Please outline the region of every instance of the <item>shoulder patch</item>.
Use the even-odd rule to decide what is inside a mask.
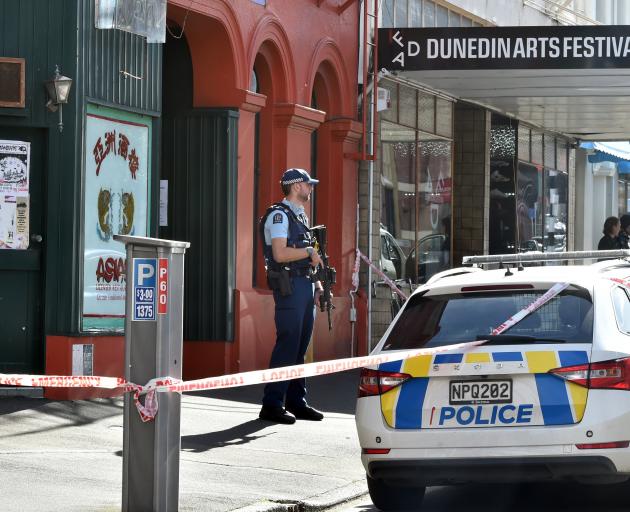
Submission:
[[[281,213],[275,213],[273,217],[273,224],[282,224],[283,222],[283,217]]]

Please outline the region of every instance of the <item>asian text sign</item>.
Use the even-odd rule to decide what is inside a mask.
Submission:
[[[148,117],[90,106],[86,119],[84,226],[84,257],[83,276],[84,284],[83,307],[83,329],[122,329],[125,312],[126,270],[126,254],[124,244],[113,240],[114,234],[142,236],[147,236],[148,189],[149,185],[150,153],[149,146],[151,125]]]

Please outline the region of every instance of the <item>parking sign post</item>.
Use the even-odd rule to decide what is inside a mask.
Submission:
[[[125,331],[125,379],[141,385],[156,377],[170,377],[181,379],[183,324],[183,298],[184,254],[190,243],[132,236],[114,235],[115,239],[126,244],[127,289]],[[122,511],[148,510],[162,512],[178,510],[179,492],[180,408],[181,398],[178,393],[163,393],[159,395],[159,409],[154,421],[143,423],[136,409],[132,396],[127,392],[124,401],[123,479]]]

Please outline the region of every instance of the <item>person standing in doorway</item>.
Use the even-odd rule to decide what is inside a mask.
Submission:
[[[280,182],[284,196],[282,202],[271,205],[261,219],[259,227],[267,273],[267,281],[273,292],[275,308],[276,342],[271,355],[270,368],[302,364],[311,338],[315,314],[315,306],[323,289],[320,282],[312,283],[313,270],[323,263],[315,247],[315,240],[309,228],[309,222],[305,212],[305,207],[310,198],[313,186],[319,182],[302,169],[291,168],[285,171]],[[278,423],[293,424],[298,419],[318,421],[323,419],[323,414],[307,404],[305,378],[270,383],[265,386],[259,419]]]
[[[603,231],[604,236],[600,240],[598,244],[598,250],[615,250],[621,248],[619,237],[620,227],[620,219],[614,216],[611,216],[606,219],[604,224]]]

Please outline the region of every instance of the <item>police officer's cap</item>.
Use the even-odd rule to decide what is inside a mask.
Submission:
[[[314,185],[319,183],[319,180],[311,178],[309,174],[306,170],[297,168],[290,168],[283,173],[280,184],[285,185],[290,185],[295,183],[299,183],[303,182]]]

